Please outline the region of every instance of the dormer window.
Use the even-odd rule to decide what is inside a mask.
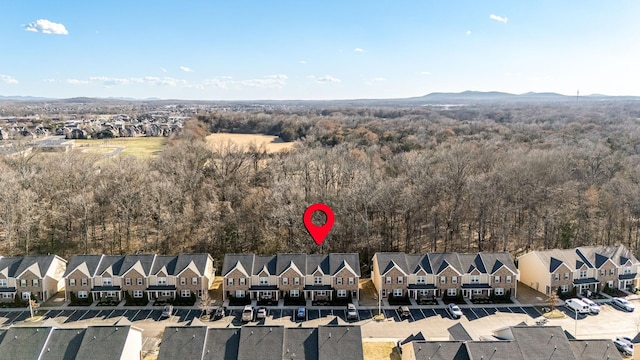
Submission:
[[[165,277],[158,277],[157,280],[157,284],[163,286],[167,285],[167,278]]]
[[[323,278],[321,277],[314,277],[314,285],[322,285],[323,283]]]
[[[417,276],[416,281],[417,284],[424,284],[426,281],[426,277],[424,276]]]
[[[106,277],[102,279],[103,286],[111,286],[112,284],[112,278],[108,277]]]
[[[267,277],[260,277],[259,280],[259,284],[262,285],[268,285],[269,283],[269,278]]]

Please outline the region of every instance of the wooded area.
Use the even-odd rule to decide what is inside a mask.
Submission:
[[[175,253],[208,251],[219,261],[229,252],[275,253],[280,252],[359,252],[365,267],[375,251],[490,251],[507,249],[517,256],[528,249],[563,248],[586,245],[623,243],[637,252],[640,232],[640,103],[620,102],[439,107],[385,108],[325,108],[299,107],[289,110],[219,112],[203,114],[187,124],[158,157],[147,160],[121,156],[109,160],[75,151],[65,153],[4,156],[0,162],[0,243],[2,256],[52,252],[65,257],[77,253],[125,254],[139,252]],[[208,132],[260,132],[299,141],[291,152],[272,154],[256,147],[246,151],[228,142],[209,147],[203,139]],[[335,213],[335,226],[322,247],[316,246],[304,228],[301,216],[308,205],[319,201],[330,205]]]

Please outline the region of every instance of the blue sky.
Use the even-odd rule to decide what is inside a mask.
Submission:
[[[606,1],[356,1],[308,0],[286,1],[133,1],[3,0],[0,15],[0,95],[25,95],[64,98],[73,96],[195,99],[212,100],[251,99],[335,99],[412,97],[434,92],[455,92],[467,90],[513,92],[556,92],[573,96],[579,88],[581,94],[640,95],[640,2],[634,0]]]

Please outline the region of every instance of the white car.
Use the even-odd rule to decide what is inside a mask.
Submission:
[[[256,313],[256,319],[265,319],[267,316],[267,309],[264,307],[259,307]]]
[[[448,303],[447,309],[453,318],[456,319],[460,318],[463,314],[461,310],[456,304],[452,303],[450,303],[449,305]]]
[[[348,321],[349,320],[357,320],[358,318],[358,312],[354,304],[350,303],[347,306],[347,312],[346,312]]]
[[[253,308],[249,305],[248,305],[244,307],[241,317],[241,320],[244,322],[248,322],[253,321]]]
[[[598,304],[587,298],[582,298],[581,301],[587,305],[589,306],[590,312],[592,314],[599,314],[600,310],[600,306]]]
[[[635,308],[635,306],[629,302],[629,301],[624,298],[617,297],[612,299],[612,304],[624,310],[629,312],[633,312]]]

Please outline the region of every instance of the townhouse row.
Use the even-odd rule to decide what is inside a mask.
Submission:
[[[98,300],[102,298],[110,298],[122,300],[127,294],[133,298],[142,298],[146,295],[148,299],[174,299],[181,297],[201,296],[210,289],[215,278],[215,270],[212,257],[208,254],[184,254],[169,256],[150,254],[116,256],[106,255],[74,255],[68,262],[57,255],[14,257],[0,257],[0,302],[12,302],[16,299],[27,300],[33,296],[41,301],[45,301],[58,292],[64,291],[66,301],[72,298]]]
[[[568,292],[574,289],[580,294],[603,291],[607,288],[627,290],[638,286],[638,269],[640,262],[624,245],[580,247],[572,249],[535,251],[519,256],[515,262],[508,252],[463,254],[452,253],[407,254],[400,252],[381,252],[374,255],[372,261],[371,280],[381,297],[410,297],[415,300],[423,298],[450,297],[480,298],[517,296],[517,281],[521,282],[548,295],[553,291]],[[266,256],[250,254],[227,254],[222,269],[224,299],[248,297],[253,300],[277,299],[284,297],[301,298],[307,300],[331,300],[350,296],[355,299],[359,298],[358,285],[360,277],[359,254],[331,254],[327,255],[281,254]]]

